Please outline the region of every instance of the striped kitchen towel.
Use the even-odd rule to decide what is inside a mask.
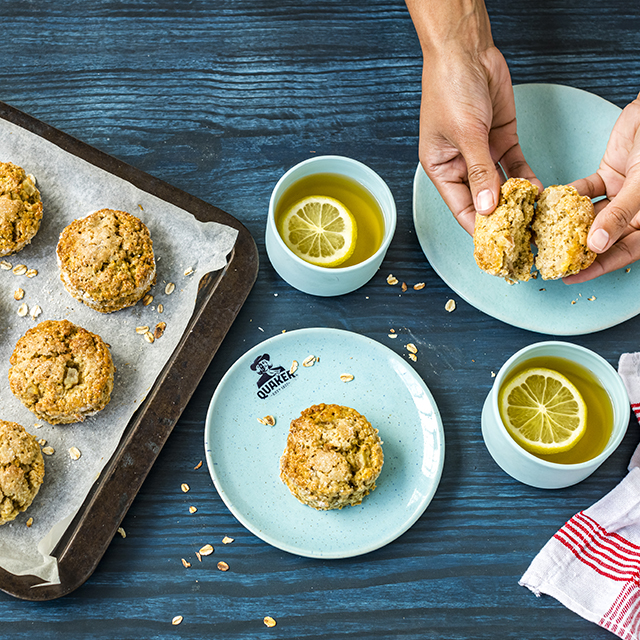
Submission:
[[[640,640],[640,445],[636,450],[629,465],[629,472],[621,483],[594,505],[572,517],[547,543],[535,558],[521,579],[520,584],[529,588],[538,596],[545,594],[553,596],[567,607],[586,619],[596,623],[625,640]],[[618,370],[627,387],[633,411],[640,420],[640,353],[621,355]]]

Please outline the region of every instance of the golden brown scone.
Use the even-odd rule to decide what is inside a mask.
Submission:
[[[594,218],[594,207],[589,197],[579,195],[575,187],[562,185],[553,185],[545,188],[539,199],[536,212],[532,224],[534,239],[538,248],[535,265],[544,280],[558,279],[576,273],[592,264],[597,255],[587,248],[587,236]]]
[[[108,404],[112,390],[115,369],[108,347],[100,337],[66,320],[47,320],[28,330],[18,341],[10,359],[9,379],[11,391],[20,399],[25,406],[40,418],[52,424],[66,424],[81,421],[101,410]]]
[[[31,505],[43,482],[45,471],[43,457],[36,438],[25,431],[21,425],[12,422],[0,421],[0,526],[15,519],[18,514],[24,511]]]
[[[62,231],[57,248],[57,257],[63,284],[72,296],[92,308],[103,313],[109,313],[133,305],[144,296],[155,282],[156,270],[151,237],[147,228],[141,220],[126,212],[108,209],[102,209],[80,219],[75,220]]]
[[[304,410],[299,418],[292,420],[285,450],[280,462],[280,476],[295,497],[303,503],[319,510],[340,509],[345,506],[360,504],[365,496],[376,487],[375,482],[381,471],[384,458],[378,431],[371,426],[367,419],[352,408],[333,404],[319,404]]]
[[[531,279],[531,268],[533,264],[533,255],[531,249],[531,232],[529,227],[534,211],[534,205],[539,189],[527,180],[519,178],[511,178],[502,185],[499,205],[491,215],[476,214],[474,237],[474,255],[477,265],[489,274],[504,277],[508,282],[525,281]]]
[[[19,251],[29,244],[39,229],[43,210],[40,193],[36,187],[32,176],[27,176],[23,168],[11,163],[0,163],[0,256],[5,256]]]

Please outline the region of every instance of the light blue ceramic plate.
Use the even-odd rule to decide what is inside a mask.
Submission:
[[[210,472],[218,492],[234,516],[255,535],[274,546],[294,554],[317,558],[345,558],[369,552],[386,545],[407,530],[424,512],[436,491],[444,462],[444,435],[440,415],[430,391],[408,362],[386,347],[364,336],[336,329],[312,328],[288,332],[269,339],[247,352],[227,372],[214,393],[207,416],[205,430],[205,451]],[[339,510],[317,511],[300,503],[279,478],[279,460],[284,450],[291,420],[298,417],[303,409],[322,402],[347,405],[363,413],[378,431],[383,441],[384,465],[375,490],[360,505]],[[275,427],[265,426],[257,419],[269,415],[276,417]],[[303,367],[302,363],[311,354],[320,360],[312,367]],[[350,382],[340,381],[341,373],[351,373],[355,378]],[[293,376],[289,373],[293,360],[301,364]]]
[[[473,259],[473,239],[459,226],[425,173],[419,165],[414,180],[414,223],[421,246],[430,264],[442,279],[460,296],[476,308],[511,325],[537,332],[555,335],[576,335],[590,333],[616,325],[640,313],[640,263],[627,272],[623,269],[580,285],[566,285],[561,281],[544,281],[539,279],[510,286],[503,279],[488,275],[477,267]],[[620,112],[618,107],[593,94],[570,87],[547,84],[528,84],[514,87],[519,137],[526,159],[544,185],[568,183],[591,174],[598,168],[612,128]]]

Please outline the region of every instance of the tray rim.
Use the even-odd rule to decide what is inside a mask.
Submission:
[[[40,586],[42,579],[32,575],[17,575],[0,568],[0,590],[19,599],[34,601],[52,600],[71,593],[89,578],[99,563],[160,452],[250,292],[257,278],[259,263],[256,243],[245,226],[225,211],[124,162],[5,103],[0,101],[0,118],[31,132],[89,163],[131,183],[138,188],[187,211],[203,222],[213,220],[236,229],[239,234],[224,269],[205,274],[200,281],[195,310],[179,342],[145,400],[129,422],[115,452],[105,466],[67,530],[52,553],[58,560],[60,584]],[[170,391],[171,402],[163,404],[163,395]],[[201,349],[203,335],[211,349]]]

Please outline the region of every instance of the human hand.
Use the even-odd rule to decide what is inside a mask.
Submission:
[[[587,239],[588,247],[599,255],[590,267],[563,280],[566,284],[581,283],[626,266],[640,258],[640,94],[634,101],[625,107],[614,126],[598,170],[592,175],[572,183],[579,193],[593,198],[607,196],[594,204],[596,216]]]
[[[490,214],[499,203],[500,187],[505,177],[524,177],[543,189],[525,159],[518,141],[514,97],[509,71],[505,59],[496,47],[491,46],[475,57],[459,49],[456,54],[425,61],[423,75],[419,153],[422,165],[447,205],[463,228],[473,234],[476,213]]]

